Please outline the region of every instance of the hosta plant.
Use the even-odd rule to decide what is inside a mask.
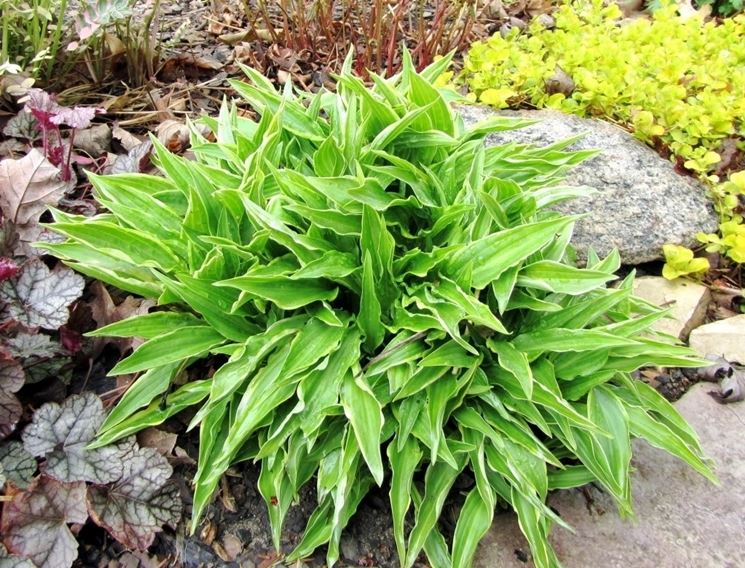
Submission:
[[[199,467],[195,479],[192,529],[196,527],[224,472],[238,461],[260,462],[259,490],[266,501],[276,547],[280,547],[283,520],[303,484],[316,484],[318,501],[301,541],[287,560],[303,557],[325,543],[330,566],[339,558],[340,533],[372,485],[389,486],[394,536],[402,565],[411,566],[423,550],[433,566],[468,566],[499,502],[514,508],[540,568],[559,564],[546,538],[553,524],[565,524],[545,503],[548,491],[596,482],[614,497],[622,514],[631,513],[630,480],[631,438],[642,437],[686,461],[712,479],[695,434],[663,397],[628,374],[643,365],[693,365],[689,351],[648,330],[664,314],[632,295],[632,276],[609,288],[620,258],[590,256],[586,269],[565,262],[574,219],[550,211],[550,205],[589,190],[559,185],[563,174],[590,154],[566,151],[567,142],[540,149],[510,144],[486,148],[482,140],[490,132],[523,126],[525,121],[499,117],[467,129],[432,82],[449,64],[445,58],[418,74],[407,56],[401,73],[388,80],[374,75],[371,90],[350,73],[351,57],[339,79],[337,93],[294,94],[289,86],[280,94],[257,72],[245,70],[252,83],[234,82],[233,87],[261,117],[256,122],[226,104],[217,119],[206,119],[215,137],[193,136],[194,161],[173,155],[154,140],[156,161],[163,175],[90,176],[99,200],[110,212],[88,218],[56,212],[52,228],[68,239],[41,245],[77,270],[128,291],[156,299],[162,309],[98,329],[95,335],[140,336],[148,340],[110,372],[140,376],[101,427],[98,443],[104,445],[193,405],[197,408],[191,425],[200,429]],[[455,532],[446,542],[437,521],[459,475],[468,483]]]

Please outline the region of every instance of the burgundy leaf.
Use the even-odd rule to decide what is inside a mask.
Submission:
[[[40,568],[69,568],[77,556],[77,541],[66,524],[71,523],[85,523],[88,517],[85,505],[85,482],[63,483],[41,475],[32,484],[27,492],[18,492],[11,487],[9,495],[13,500],[4,504],[2,520],[0,527],[4,543],[10,552],[29,558]]]
[[[27,99],[25,105],[28,110],[34,115],[42,129],[47,130],[55,127],[51,120],[54,115],[55,116],[61,107],[56,101],[56,97],[47,93],[43,89],[33,88],[28,91]]]
[[[34,456],[46,458],[44,473],[61,481],[86,481],[103,484],[117,481],[123,474],[123,455],[127,450],[131,451],[132,442],[128,440],[120,445],[114,445],[90,450],[86,448],[93,439],[104,418],[103,404],[93,392],[80,395],[74,395],[65,400],[62,405],[53,402],[42,405],[34,414],[32,421],[25,429],[22,436],[25,449]]]
[[[0,281],[3,281],[13,277],[18,273],[19,269],[18,265],[16,264],[14,260],[8,258],[2,257],[0,260]]]
[[[82,336],[77,330],[70,329],[66,324],[59,329],[60,335],[60,340],[63,347],[72,353],[77,353],[82,348]]]
[[[108,531],[116,539],[129,548],[144,550],[151,545],[156,534],[165,523],[175,528],[181,513],[181,502],[177,486],[167,483],[172,473],[172,469],[165,458],[152,448],[139,448],[124,463],[124,473],[119,481],[110,486],[90,486],[88,494],[89,511],[93,520]]]

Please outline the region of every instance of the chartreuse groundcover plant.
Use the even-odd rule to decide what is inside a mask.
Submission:
[[[741,71],[745,63],[745,14],[723,20],[705,22],[699,17],[682,18],[677,14],[677,3],[667,2],[648,19],[639,18],[629,22],[621,22],[623,15],[618,5],[597,0],[566,1],[555,13],[556,29],[548,30],[535,21],[525,34],[514,33],[506,38],[496,34],[484,42],[474,42],[465,62],[463,79],[479,101],[501,108],[525,101],[540,107],[549,107],[580,115],[603,116],[632,127],[635,135],[645,141],[660,140],[693,171],[707,174],[720,160],[719,149],[724,138],[742,133],[745,116],[745,75]],[[546,86],[558,68],[570,76],[575,85],[571,93],[553,91]]]
[[[556,29],[548,30],[535,21],[525,33],[515,33],[505,38],[497,33],[486,41],[474,43],[469,51],[461,78],[471,91],[470,97],[499,108],[524,104],[553,108],[582,116],[601,116],[626,126],[641,140],[668,148],[681,164],[699,174],[709,186],[720,218],[720,234],[701,234],[698,240],[736,262],[745,260],[745,224],[736,209],[745,189],[744,179],[731,176],[729,180],[712,175],[722,160],[722,145],[727,138],[744,150],[745,121],[745,13],[720,20],[705,21],[699,16],[684,18],[678,14],[678,3],[664,0],[651,17],[625,21],[617,4],[594,0],[572,0],[564,3],[555,13]],[[550,88],[558,69],[571,78],[573,84],[562,89]]]
[[[525,120],[497,117],[467,130],[433,82],[448,65],[446,58],[417,74],[407,53],[401,73],[388,80],[375,75],[370,89],[350,73],[351,57],[338,80],[338,93],[294,94],[290,86],[278,93],[262,75],[245,68],[251,83],[233,82],[234,89],[259,113],[258,122],[242,116],[234,106],[224,105],[218,118],[204,120],[214,131],[214,142],[193,131],[194,162],[174,155],[154,141],[156,161],[163,175],[90,176],[98,197],[110,212],[90,218],[57,212],[51,228],[68,240],[40,245],[76,269],[125,290],[158,300],[161,310],[100,328],[94,335],[140,336],[148,340],[113,369],[111,374],[142,373],[101,427],[98,444],[103,445],[194,405],[198,409],[191,425],[200,429],[199,467],[196,474],[192,525],[195,529],[226,468],[248,459],[261,463],[259,490],[266,501],[276,547],[280,546],[283,520],[303,484],[316,483],[318,503],[290,560],[303,557],[326,543],[329,565],[338,560],[340,534],[370,487],[388,485],[396,545],[403,566],[411,566],[423,550],[433,567],[468,566],[500,503],[514,508],[540,568],[560,565],[547,539],[552,524],[566,525],[545,503],[548,491],[596,482],[613,495],[623,515],[632,511],[629,475],[632,437],[641,437],[688,462],[698,472],[713,479],[693,430],[658,393],[628,374],[643,365],[696,365],[688,350],[648,328],[665,313],[632,296],[632,275],[608,289],[620,262],[617,253],[602,260],[592,253],[585,269],[564,262],[575,217],[560,216],[547,206],[589,190],[559,185],[565,171],[592,153],[565,151],[566,142],[540,149],[512,144],[484,148],[487,133],[525,125]],[[437,526],[443,505],[461,474],[471,480],[452,539],[447,541]],[[183,384],[186,373],[210,367],[215,372]]]

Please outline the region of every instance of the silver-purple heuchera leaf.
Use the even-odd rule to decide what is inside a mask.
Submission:
[[[4,545],[0,544],[0,567],[5,568],[36,568],[36,566],[28,559],[18,556],[10,554],[7,550]]]
[[[52,341],[48,335],[33,333],[20,332],[13,337],[4,338],[4,342],[11,355],[17,360],[25,360],[35,357],[44,359],[55,357],[61,353],[61,349],[59,344]]]
[[[22,408],[21,404],[14,394],[23,387],[25,377],[22,367],[14,361],[4,360],[0,362],[0,439],[7,437],[14,430],[16,425],[22,414]]]
[[[22,435],[24,446],[28,452],[35,456],[46,458],[44,473],[61,481],[86,481],[102,484],[109,483],[119,480],[123,473],[123,462],[124,454],[127,450],[132,451],[130,442],[88,450],[87,446],[93,439],[104,418],[104,411],[100,399],[92,393],[71,396],[61,404],[53,403],[44,404],[34,414],[32,422],[27,426]]]
[[[45,476],[41,476],[34,481],[28,491],[22,492],[11,490],[8,495],[12,500],[4,504],[0,531],[3,541],[9,552],[28,558],[39,568],[69,568],[77,556],[78,543],[67,525],[71,523],[84,524],[88,517],[85,502],[86,485],[82,482],[70,483],[63,483]]]
[[[41,327],[46,329],[55,330],[65,324],[69,317],[68,307],[81,295],[84,287],[84,278],[60,264],[50,271],[44,262],[39,259],[32,259],[25,263],[17,277],[4,281],[0,287],[0,300],[7,303],[9,317],[29,327]]]
[[[9,137],[20,138],[31,140],[35,140],[40,134],[38,123],[32,113],[24,109],[10,119],[7,123],[3,130],[3,134]]]
[[[32,481],[37,469],[37,463],[33,456],[26,451],[21,442],[15,441],[11,441],[0,444],[0,465],[6,480],[12,482],[16,487],[26,489]]]
[[[97,108],[76,106],[71,108],[67,107],[63,107],[59,108],[55,116],[51,117],[51,122],[56,125],[65,125],[77,129],[85,129],[90,127],[92,120],[99,111]]]
[[[63,367],[68,364],[69,358],[65,356],[66,352],[58,342],[54,341],[47,335],[21,332],[14,337],[4,338],[4,345],[15,360],[21,362],[25,373],[25,384],[30,385],[52,376],[56,376],[65,383],[68,373]]]
[[[144,550],[151,545],[156,534],[165,523],[175,528],[181,513],[181,501],[177,486],[167,483],[173,471],[166,459],[152,448],[138,448],[124,463],[124,472],[120,480],[109,486],[91,486],[88,493],[89,511],[94,521],[108,530],[111,535],[128,548]]]

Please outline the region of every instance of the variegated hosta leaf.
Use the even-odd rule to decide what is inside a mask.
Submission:
[[[633,382],[627,374],[643,365],[698,365],[689,351],[648,330],[661,314],[632,295],[633,275],[608,290],[621,261],[616,253],[602,260],[590,253],[586,269],[569,262],[573,219],[550,211],[547,206],[589,191],[557,185],[568,169],[593,153],[567,151],[569,140],[544,148],[509,145],[483,147],[488,133],[526,125],[524,120],[500,117],[467,130],[447,104],[453,98],[431,85],[449,64],[446,57],[418,74],[405,51],[401,74],[388,80],[371,73],[372,88],[352,75],[353,55],[347,59],[335,93],[296,94],[289,83],[280,94],[264,76],[245,67],[249,81],[231,84],[261,118],[252,121],[234,105],[224,105],[218,117],[204,119],[214,137],[192,128],[193,161],[174,155],[153,139],[153,157],[163,177],[133,174],[90,177],[97,195],[109,212],[92,219],[55,212],[54,228],[68,239],[63,243],[39,245],[87,275],[157,300],[162,309],[109,325],[93,334],[143,338],[145,342],[111,372],[143,372],[106,421],[95,448],[162,421],[187,406],[199,406],[190,425],[201,429],[192,518],[193,531],[231,464],[249,459],[261,462],[259,489],[267,503],[275,546],[281,545],[283,522],[301,486],[315,482],[319,502],[290,561],[300,559],[327,543],[327,564],[338,562],[341,533],[370,486],[389,480],[394,534],[401,565],[410,568],[424,551],[432,566],[468,567],[499,500],[515,509],[538,568],[559,565],[547,539],[551,525],[567,526],[545,503],[549,489],[599,482],[609,490],[623,512],[629,512],[630,437],[640,436],[684,459],[704,475],[712,476],[695,436],[673,409]],[[149,537],[132,531],[135,521],[156,527],[165,520],[161,498],[145,499],[153,508],[133,509],[138,498],[122,488],[111,493],[120,497],[104,505],[103,489],[94,489],[91,506],[117,537],[135,546],[147,545]],[[443,505],[466,468],[474,476],[450,544],[438,527]],[[194,369],[199,380],[180,383]]]

